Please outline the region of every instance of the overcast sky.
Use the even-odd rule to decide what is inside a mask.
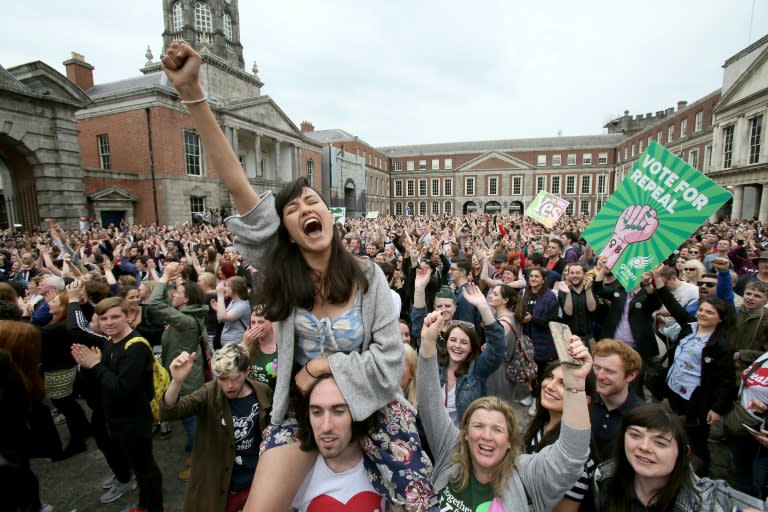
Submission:
[[[418,0],[279,1],[240,0],[241,38],[247,70],[257,61],[264,94],[270,95],[296,124],[309,119],[317,129],[341,128],[376,146],[495,139],[602,133],[604,122],[628,110],[633,114],[653,112],[674,106],[678,100],[694,101],[721,87],[723,61],[768,33],[768,0],[646,0],[642,2],[607,0],[492,1]],[[162,49],[163,18],[160,0],[117,2],[90,0],[29,0],[6,2],[2,10],[3,40],[0,49],[0,63],[4,68],[40,59],[63,73],[62,63],[75,50],[93,65],[96,84],[137,76],[148,44],[157,59]]]

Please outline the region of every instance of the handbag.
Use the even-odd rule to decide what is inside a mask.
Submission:
[[[515,383],[531,383],[536,377],[538,370],[534,357],[535,352],[533,344],[529,336],[517,332],[513,325],[510,333],[514,333],[515,338],[512,344],[513,348],[511,352],[508,349],[505,359],[505,372],[508,380]]]
[[[60,399],[71,395],[73,391],[75,382],[77,375],[77,366],[68,369],[49,371],[44,372],[44,380],[48,394],[51,399]]]
[[[737,398],[734,402],[733,407],[730,412],[727,413],[723,419],[723,427],[727,435],[738,437],[744,437],[750,435],[743,425],[746,425],[758,431],[764,422],[760,419],[757,419],[741,405],[741,397],[743,393],[743,383]],[[746,375],[743,382],[747,382],[752,374],[762,367],[762,363],[760,364],[754,363]]]

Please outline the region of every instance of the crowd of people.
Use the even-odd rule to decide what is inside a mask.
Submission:
[[[321,196],[301,177],[274,193],[255,194],[208,106],[197,79],[201,58],[184,43],[173,43],[163,58],[166,73],[185,103],[239,215],[218,222],[176,226],[97,226],[4,234],[0,257],[0,418],[0,485],[13,510],[44,510],[29,459],[81,457],[91,436],[111,469],[100,503],[111,503],[139,488],[134,512],[164,510],[162,476],[152,450],[152,437],[168,438],[180,421],[189,458],[178,476],[188,481],[184,511],[299,510],[342,504],[352,510],[537,511],[731,510],[732,506],[762,510],[768,479],[768,317],[768,229],[756,220],[707,222],[632,290],[625,290],[599,255],[580,237],[590,219],[564,216],[551,230],[519,214],[352,218],[336,223]],[[735,460],[735,488],[709,477],[711,428],[717,425]],[[567,361],[559,361],[550,322],[568,326]],[[64,447],[53,420],[62,416],[69,434]],[[515,414],[516,401],[527,408],[527,419]]]

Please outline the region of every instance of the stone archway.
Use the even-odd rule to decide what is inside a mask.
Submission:
[[[495,214],[500,213],[502,209],[502,205],[497,201],[488,201],[484,206],[484,213],[491,214]]]
[[[354,181],[350,178],[345,182],[344,189],[344,205],[346,209],[348,217],[351,212],[357,211],[356,190],[356,186]]]
[[[464,215],[477,212],[477,206],[475,202],[473,201],[468,201],[463,204],[462,208],[462,212]]]
[[[507,213],[514,214],[520,214],[522,215],[524,211],[524,206],[522,202],[520,201],[512,201],[509,206],[509,212]]]
[[[20,143],[3,135],[0,139],[0,203],[2,203],[0,214],[0,228],[16,227],[25,230],[37,229],[40,224],[41,219],[39,210],[34,168],[37,159]]]

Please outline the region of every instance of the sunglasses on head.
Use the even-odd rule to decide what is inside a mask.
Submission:
[[[450,322],[450,327],[461,326],[468,329],[474,330],[475,328],[474,324],[466,321],[458,320],[454,320]]]
[[[713,282],[702,281],[698,281],[697,284],[697,286],[701,287],[701,286],[705,285],[706,287],[711,288],[715,287],[717,283]]]
[[[685,271],[695,271],[698,269],[696,268],[684,268]]]

